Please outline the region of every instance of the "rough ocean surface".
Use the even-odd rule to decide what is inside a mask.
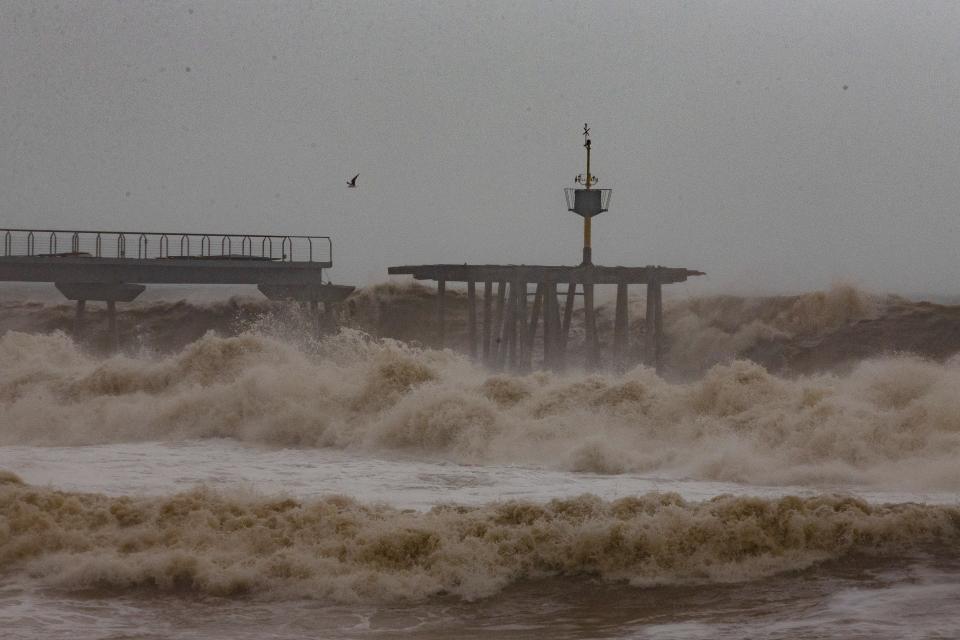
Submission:
[[[0,627],[12,638],[85,637],[458,637],[855,638],[952,637],[960,622],[954,603],[960,594],[960,466],[960,309],[868,295],[848,287],[795,297],[676,300],[667,307],[668,371],[663,378],[641,365],[621,374],[579,371],[514,375],[487,372],[453,351],[429,349],[431,292],[416,286],[383,285],[356,293],[341,318],[350,328],[318,341],[307,319],[281,305],[237,299],[221,302],[144,302],[121,314],[128,350],[110,357],[98,350],[97,335],[82,349],[68,335],[71,309],[54,301],[31,303],[7,295],[0,304]],[[455,324],[466,306],[455,296],[450,313]],[[463,339],[462,327],[453,326],[452,343]]]

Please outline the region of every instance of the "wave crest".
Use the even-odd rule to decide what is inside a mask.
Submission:
[[[422,349],[346,331],[309,348],[254,333],[225,338],[208,334],[179,353],[163,357],[147,355],[98,358],[80,351],[64,335],[36,336],[9,332],[0,339],[0,354],[9,365],[0,370],[0,445],[65,445],[222,437],[271,445],[401,451],[473,464],[494,463],[534,464],[605,473],[648,472],[705,479],[772,484],[864,483],[880,486],[949,489],[960,488],[960,367],[905,356],[864,361],[846,376],[824,374],[790,379],[776,376],[754,362],[738,361],[713,367],[700,381],[670,384],[642,366],[622,375],[583,374],[491,375],[453,353]]]
[[[803,568],[822,562],[860,555],[894,557],[923,548],[954,549],[960,538],[960,509],[912,504],[878,506],[845,496],[767,499],[725,496],[701,503],[688,502],[674,494],[649,494],[607,502],[589,494],[545,503],[511,502],[474,507],[442,505],[426,513],[409,512],[335,496],[313,501],[222,494],[203,489],[164,497],[137,498],[61,492],[13,483],[0,484],[0,566],[5,573],[27,572],[47,584],[74,589],[138,587],[229,595],[253,592],[276,597],[298,596],[337,600],[414,600],[448,593],[469,599],[490,595],[517,581],[553,576],[589,576],[641,585],[744,581]]]

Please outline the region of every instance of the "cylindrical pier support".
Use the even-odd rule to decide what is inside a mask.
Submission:
[[[561,343],[564,350],[566,350],[572,318],[577,285],[576,282],[569,282],[566,295],[561,333]]]
[[[488,366],[492,363],[490,355],[491,351],[492,321],[492,301],[493,285],[492,281],[484,281],[484,288],[483,314],[482,329],[482,352],[483,360]]]
[[[629,322],[628,309],[628,285],[622,282],[617,284],[617,291],[613,346],[613,364],[616,369],[621,371],[627,368],[629,358],[628,353],[628,326]]]
[[[562,326],[559,301],[557,295],[556,283],[549,283],[549,289],[551,313],[550,313],[552,332],[552,336],[551,343],[554,355],[552,364],[552,368],[559,371],[564,369],[566,365],[566,342],[561,333],[563,324]]]
[[[583,285],[585,318],[584,317],[585,331],[585,369],[590,370],[595,369],[598,363],[599,355],[598,343],[596,333],[596,328],[594,302],[594,284],[591,282],[584,282]]]
[[[646,335],[646,364],[654,367],[658,373],[662,372],[662,335],[663,331],[662,306],[662,290],[660,282],[652,281],[647,286],[647,296],[645,325]]]
[[[493,334],[496,338],[496,345],[493,345],[491,351],[491,364],[498,368],[502,368],[504,364],[506,344],[505,339],[505,308],[507,304],[506,294],[507,292],[507,283],[503,281],[499,281],[497,287],[497,296]]]
[[[528,344],[525,338],[525,330],[528,324],[527,303],[527,281],[517,281],[517,320],[519,327],[519,331],[516,335],[516,346],[518,351],[513,367],[514,371],[526,371],[528,368],[527,364],[529,352]]]
[[[471,358],[475,359],[477,355],[477,348],[476,297],[476,288],[474,280],[470,280],[467,284],[468,292],[468,334],[469,346],[468,351]]]
[[[445,299],[445,287],[446,281],[442,279],[437,282],[437,338],[438,348],[443,349],[445,346],[445,318],[446,314]]]
[[[556,287],[556,282],[549,281],[544,284],[544,300],[543,304],[544,318],[544,332],[543,336],[544,352],[544,368],[558,370],[561,366],[563,349],[560,338],[561,329]]]
[[[535,345],[535,340],[544,300],[544,292],[542,283],[538,283],[536,289],[533,306],[528,329],[526,333],[526,339],[527,347],[526,356],[524,362],[527,369],[532,368],[533,353]]]

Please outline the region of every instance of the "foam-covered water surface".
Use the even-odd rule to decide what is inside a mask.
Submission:
[[[713,339],[673,350],[675,359],[719,361],[697,376],[660,377],[644,366],[620,374],[577,371],[520,375],[489,372],[451,351],[434,350],[349,329],[318,341],[293,320],[262,315],[233,335],[205,334],[177,350],[139,348],[109,357],[78,347],[66,334],[5,331],[0,340],[0,626],[10,638],[365,638],[369,637],[472,638],[948,638],[960,624],[954,605],[960,592],[960,466],[960,371],[956,360],[885,354],[860,361],[848,370],[784,375],[730,353],[769,336],[837,326],[870,308],[854,291],[758,306],[763,324],[721,331],[710,322],[690,331]],[[691,302],[674,321],[704,316]],[[732,302],[720,316],[745,313]]]
[[[587,492],[607,500],[651,492],[673,492],[688,500],[699,501],[726,494],[744,494],[772,498],[789,495],[810,496],[827,491],[852,495],[874,503],[915,501],[933,504],[950,504],[956,501],[956,493],[944,491],[909,492],[840,485],[813,488],[801,486],[751,485],[632,473],[610,474],[559,471],[549,467],[512,465],[467,465],[392,455],[370,456],[334,449],[281,449],[245,444],[223,439],[66,447],[0,446],[0,469],[13,469],[28,483],[73,491],[119,495],[161,495],[203,487],[260,492],[306,498],[335,494],[348,495],[365,502],[382,502],[401,508],[427,510],[441,502],[471,505],[507,500],[544,501]]]

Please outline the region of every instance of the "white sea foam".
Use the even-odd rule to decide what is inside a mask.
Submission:
[[[622,375],[538,373],[526,376],[493,375],[452,353],[413,348],[390,340],[374,340],[352,330],[308,347],[256,332],[225,338],[210,334],[171,356],[119,356],[103,359],[83,352],[64,334],[37,335],[9,332],[0,339],[0,444],[65,445],[222,437],[277,446],[334,447],[358,451],[400,451],[407,455],[469,463],[517,463],[605,473],[638,472],[763,484],[858,484],[920,489],[960,488],[960,368],[952,363],[938,364],[906,356],[863,361],[850,374],[782,378],[751,362],[736,361],[712,367],[700,380],[670,384],[642,366]]]

